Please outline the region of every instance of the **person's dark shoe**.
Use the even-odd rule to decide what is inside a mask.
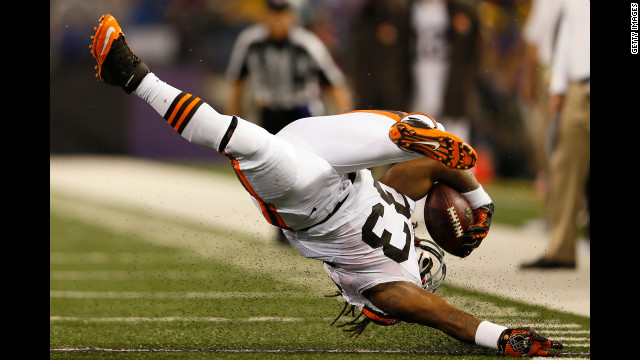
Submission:
[[[576,263],[570,263],[560,262],[552,260],[543,257],[533,262],[525,263],[520,265],[520,269],[525,269],[523,270],[530,269],[576,269]]]

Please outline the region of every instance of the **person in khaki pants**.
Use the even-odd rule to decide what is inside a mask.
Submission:
[[[590,101],[588,89],[590,82],[570,82],[565,98],[561,99],[562,95],[557,95],[551,100],[556,103],[563,103],[556,136],[556,145],[549,161],[549,189],[547,205],[547,212],[549,224],[549,242],[545,256],[542,260],[537,262],[538,267],[565,267],[574,268],[576,264],[576,255],[575,248],[578,235],[577,216],[584,205],[585,188],[589,173],[590,165]]]
[[[544,255],[536,261],[520,265],[522,269],[547,268],[568,268],[572,269],[576,267],[576,243],[578,236],[577,215],[585,204],[585,194],[590,168],[590,93],[589,26],[590,2],[581,0],[563,0],[563,16],[554,53],[550,86],[550,115],[556,119],[551,126],[555,126],[551,140],[552,146],[548,171],[549,188],[547,198],[547,213],[549,225],[549,242]]]

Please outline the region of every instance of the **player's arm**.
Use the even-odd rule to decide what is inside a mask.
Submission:
[[[458,170],[447,167],[428,157],[422,157],[415,160],[399,163],[392,167],[378,180],[416,201],[426,196],[434,182],[439,181],[450,186],[464,195],[474,212],[474,221],[469,227],[464,234],[467,251],[467,256],[482,243],[483,239],[488,235],[494,210],[494,206],[490,197],[484,190],[470,170]]]
[[[399,281],[380,284],[364,291],[363,295],[377,307],[383,310],[396,319],[411,323],[415,323],[435,328],[460,341],[498,350],[504,355],[516,357],[547,356],[557,356],[561,354],[547,349],[562,349],[563,345],[558,342],[549,340],[539,335],[534,331],[528,328],[511,329],[504,326],[485,321],[452,305],[445,299],[414,284]]]
[[[422,157],[417,159],[396,164],[389,169],[379,180],[379,181],[416,201],[426,196],[434,182],[440,181],[449,185],[461,193],[469,192],[480,188],[480,184],[470,170],[457,170],[449,168],[430,158],[426,157]]]
[[[475,343],[475,335],[482,320],[453,306],[444,298],[421,288],[417,285],[406,282],[390,282],[378,285],[364,291],[363,295],[377,307],[390,314],[394,318],[407,322],[420,324],[437,329],[458,340],[469,343]],[[495,346],[497,349],[497,336]]]

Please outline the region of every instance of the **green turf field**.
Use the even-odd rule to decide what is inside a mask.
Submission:
[[[50,214],[50,359],[57,359],[321,359],[485,359],[500,358],[494,351],[461,343],[433,329],[404,323],[388,327],[370,325],[358,339],[351,338],[337,326],[329,326],[343,307],[342,300],[326,296],[334,292],[334,286],[324,272],[320,263],[304,258],[294,249],[275,245],[270,239],[247,238],[202,224],[195,224],[110,206],[85,203],[82,217],[60,205],[70,200],[52,193]],[[568,354],[577,358],[590,358],[590,319],[526,305],[449,286],[445,284],[437,291],[453,304],[482,318],[509,326],[531,325],[543,335],[562,341]],[[112,213],[108,218],[91,214],[92,209]]]

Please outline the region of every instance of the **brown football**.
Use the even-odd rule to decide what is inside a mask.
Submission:
[[[457,191],[449,186],[442,183],[435,183],[430,190],[427,196],[424,209],[424,218],[427,230],[432,238],[442,249],[451,254],[460,257],[464,257],[464,252],[462,248],[463,242],[463,234],[473,221],[473,213],[467,200]]]

